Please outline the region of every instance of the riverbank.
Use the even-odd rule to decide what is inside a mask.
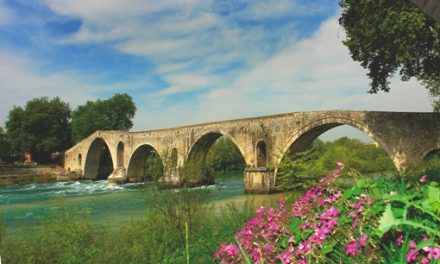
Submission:
[[[18,184],[50,183],[77,180],[81,180],[81,175],[71,172],[66,173],[62,167],[57,165],[26,165],[22,164],[18,165],[9,165],[0,165],[0,186],[4,186]]]

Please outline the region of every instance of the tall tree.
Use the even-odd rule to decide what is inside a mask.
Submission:
[[[25,108],[15,106],[9,113],[8,119],[6,123],[7,138],[14,153],[20,155],[28,148],[31,152],[35,161],[42,162],[50,161],[50,154],[54,151],[61,151],[67,148],[70,144],[70,129],[69,122],[71,110],[68,104],[62,101],[57,97],[50,100],[46,97],[40,97],[27,102]]]
[[[123,93],[125,94],[116,94],[112,97],[106,100],[89,101],[84,105],[78,107],[72,114],[72,120],[71,124],[72,128],[72,138],[74,143],[79,141],[88,136],[97,130],[119,130],[128,131],[133,126],[132,119],[134,116],[136,111],[136,107],[130,95]]]
[[[1,127],[0,128],[0,161],[9,161],[11,157],[10,156],[11,152],[10,151],[10,146],[8,141],[7,140],[6,134],[5,130]]]
[[[353,59],[360,62],[363,67],[368,70],[368,76],[371,80],[371,93],[376,93],[381,90],[389,91],[389,80],[397,71],[403,81],[408,81],[412,76],[422,82],[436,100],[433,105],[435,111],[440,111],[440,23],[424,14],[417,6],[410,1],[394,0],[341,0],[342,14],[338,22],[345,28],[347,38],[343,42],[349,49]]]

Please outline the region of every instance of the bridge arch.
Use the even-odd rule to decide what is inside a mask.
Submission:
[[[84,168],[84,172],[83,174],[86,179],[106,179],[112,173],[114,168],[113,161],[109,147],[108,143],[102,137],[98,137],[93,140],[88,149],[85,160]]]
[[[420,161],[424,160],[428,155],[436,151],[440,151],[440,143],[438,143],[429,146],[420,152],[417,156],[417,160]]]
[[[223,131],[219,130],[207,130],[200,134],[194,142],[194,143],[190,148],[186,157],[185,161],[190,160],[195,155],[201,155],[198,153],[204,153],[205,156],[210,148],[218,138],[224,136],[233,142],[240,152],[247,165],[249,163],[243,150],[242,146],[238,143],[234,137]],[[206,157],[201,156],[203,160]]]
[[[392,160],[396,168],[400,170],[400,164],[396,158],[392,148],[380,137],[368,129],[367,126],[357,120],[340,117],[330,117],[326,118],[320,119],[311,122],[297,130],[293,134],[283,146],[280,154],[276,158],[276,164],[278,165],[289,150],[293,154],[306,150],[311,143],[322,134],[331,129],[343,125],[347,125],[357,129],[367,135],[381,146]],[[275,178],[277,173],[278,167],[275,170]]]
[[[139,181],[144,180],[146,167],[147,158],[151,157],[156,159],[156,158],[160,159],[160,162],[158,170],[162,170],[157,172],[160,174],[163,174],[163,162],[156,148],[152,144],[144,143],[137,146],[131,154],[129,160],[127,170],[127,177],[129,181]]]
[[[245,164],[249,164],[244,153],[243,149],[241,145],[237,143],[236,139],[229,134],[223,131],[219,130],[207,130],[200,134],[194,142],[190,148],[186,156],[184,170],[184,180],[185,184],[208,184],[213,183],[214,179],[213,176],[212,171],[207,171],[206,163],[206,159],[209,151],[216,141],[222,136],[230,140],[238,150]]]
[[[268,158],[267,155],[267,147],[266,143],[263,139],[259,139],[261,140],[258,140],[256,146],[255,145],[256,152],[255,150],[256,156],[256,161],[257,167],[266,167]]]

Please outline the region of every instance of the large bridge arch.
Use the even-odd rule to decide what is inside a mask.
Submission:
[[[133,152],[131,154],[128,161],[127,172],[126,174],[129,181],[138,181],[142,179],[144,175],[145,168],[145,164],[146,160],[149,155],[153,155],[160,158],[160,153],[158,152],[156,147],[149,143],[142,143],[135,147]],[[163,162],[161,159],[162,167],[163,169]]]
[[[238,149],[246,164],[250,164],[249,160],[246,156],[242,146],[234,137],[227,133],[221,130],[208,130],[203,132],[195,139],[193,144],[190,147],[185,159],[185,163],[189,161],[197,156],[197,158],[202,158],[203,161],[206,157],[206,155],[210,148],[215,142],[218,139],[223,136],[231,140]]]
[[[113,159],[109,145],[104,138],[98,137],[93,140],[88,149],[87,152],[84,165],[84,178],[89,179],[106,179],[112,173],[114,168]]]
[[[205,184],[213,183],[214,180],[212,172],[205,171],[206,167],[206,158],[210,149],[213,145],[220,137],[224,137],[230,140],[238,150],[245,164],[249,164],[248,160],[243,150],[243,146],[239,144],[235,138],[228,133],[224,131],[220,130],[206,130],[198,135],[189,149],[185,159],[184,168],[184,183],[192,185],[194,180],[194,182],[199,181]]]
[[[385,140],[369,129],[368,126],[357,120],[343,117],[329,117],[316,120],[311,122],[292,133],[293,134],[283,146],[280,155],[277,155],[275,163],[276,165],[275,172],[275,178],[276,178],[278,167],[282,159],[289,151],[293,154],[306,150],[314,140],[327,131],[339,126],[347,125],[356,129],[368,136],[380,145],[385,151],[393,162],[395,167],[399,170],[401,165],[395,156],[395,154]]]

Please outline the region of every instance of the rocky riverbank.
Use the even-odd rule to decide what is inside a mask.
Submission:
[[[0,168],[0,185],[22,184],[41,183],[46,183],[64,181],[78,180],[82,177],[80,173],[72,172],[65,172],[63,168],[59,166],[27,166],[19,167],[15,165],[2,165]]]

